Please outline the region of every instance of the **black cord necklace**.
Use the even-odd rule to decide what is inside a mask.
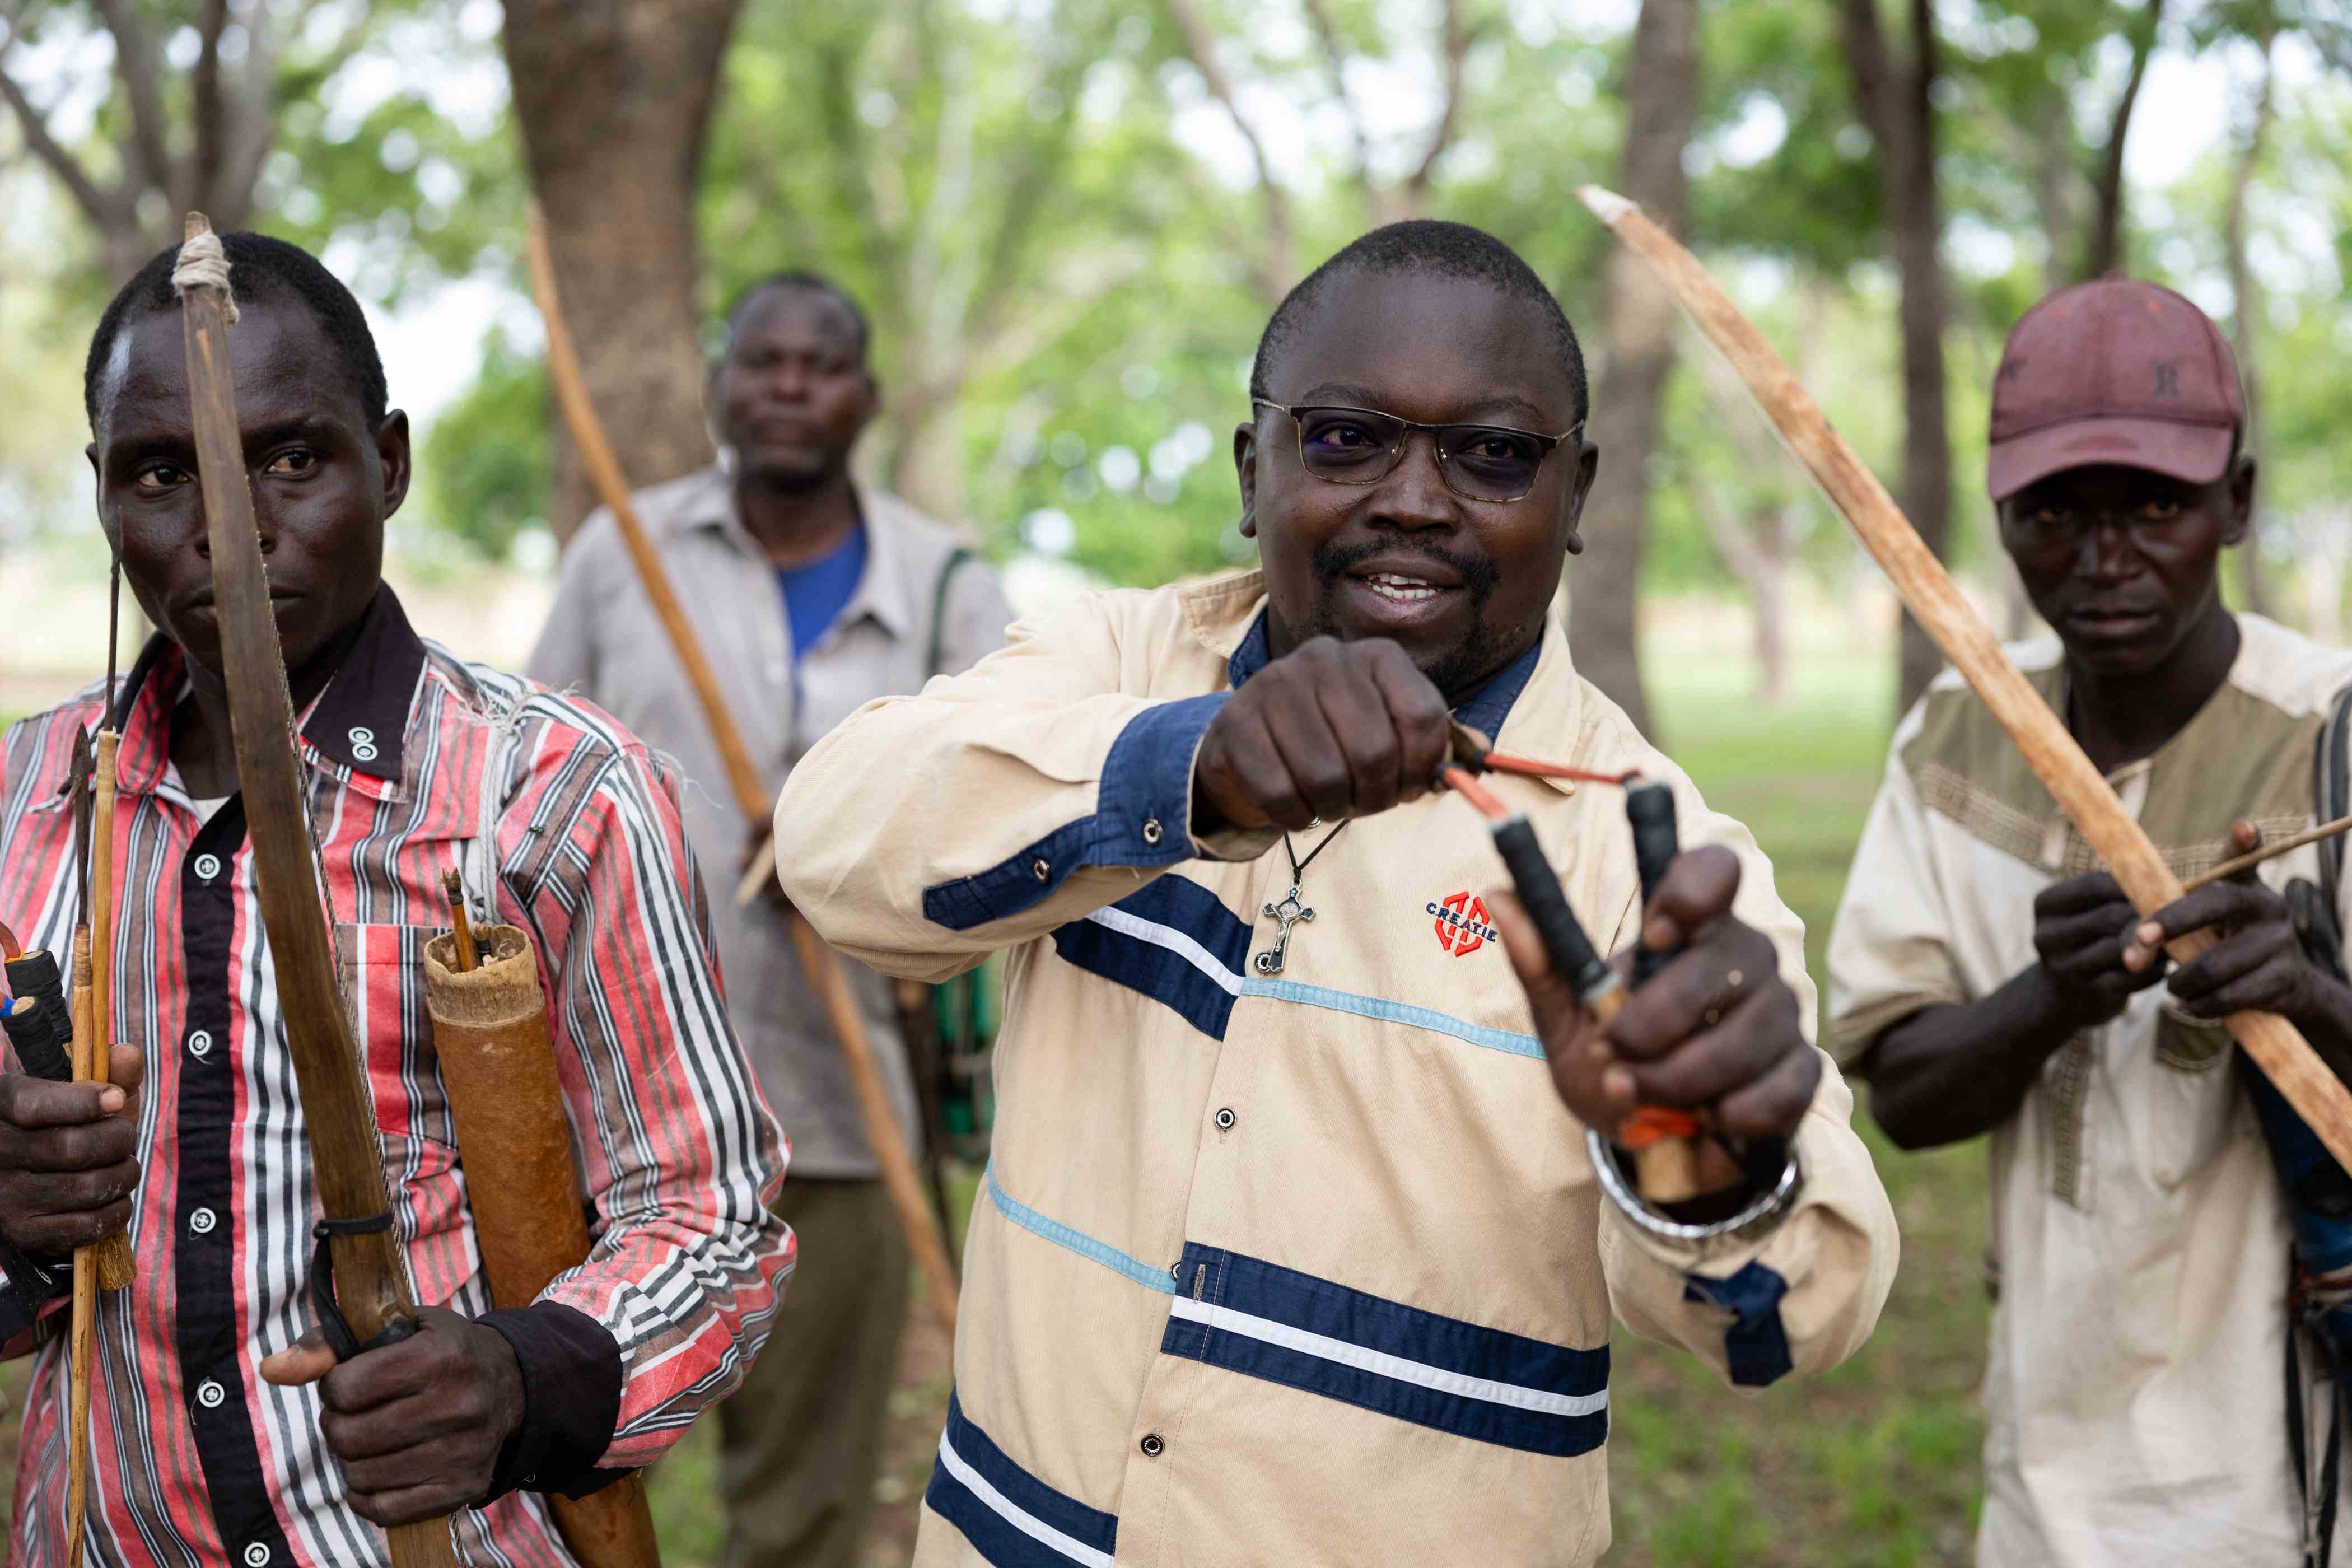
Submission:
[[[1285,965],[1287,945],[1295,924],[1314,920],[1316,910],[1302,904],[1303,877],[1308,866],[1342,833],[1349,823],[1344,820],[1315,845],[1303,860],[1297,854],[1287,832],[1283,835],[1283,843],[1293,871],[1292,883],[1280,903],[1265,905],[1265,913],[1280,923],[1274,945],[1257,954],[1252,963],[1260,975],[1280,974]]]

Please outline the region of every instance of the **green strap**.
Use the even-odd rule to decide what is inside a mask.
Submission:
[[[926,663],[927,678],[943,673],[944,615],[951,581],[959,569],[975,555],[970,548],[959,545],[952,550],[942,567],[935,584],[929,632]]]

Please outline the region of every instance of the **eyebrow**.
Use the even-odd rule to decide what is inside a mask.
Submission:
[[[1471,399],[1461,411],[1465,416],[1443,423],[1478,423],[1506,415],[1517,415],[1529,420],[1532,427],[1548,430],[1548,415],[1530,400],[1513,395],[1495,394]],[[1293,406],[1307,406],[1338,400],[1375,412],[1391,412],[1380,405],[1382,395],[1360,384],[1325,383],[1307,389]]]

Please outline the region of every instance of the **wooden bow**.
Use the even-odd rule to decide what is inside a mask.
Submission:
[[[201,283],[181,290],[196,449],[235,753],[267,940],[274,963],[280,1011],[312,1150],[313,1176],[327,1219],[349,1223],[388,1217],[391,1210],[371,1096],[340,986],[310,832],[289,684],[248,485],[226,340],[227,289]],[[331,1239],[336,1299],[355,1339],[363,1347],[416,1331],[416,1314],[397,1239],[389,1228]],[[394,1568],[456,1568],[446,1519],[394,1527],[387,1531]],[[203,214],[190,213],[184,232],[189,240],[210,231]]]
[[[562,313],[542,218],[534,202],[528,212],[528,265],[545,326],[550,384],[592,481],[614,519],[644,588],[691,687],[719,753],[734,804],[761,837],[750,872],[773,868],[773,844],[767,826],[773,806],[654,544],[635,513],[627,484],[590,399]],[[959,1288],[938,1219],[924,1194],[920,1177],[899,1130],[840,960],[797,909],[786,916],[798,963],[824,1008],[841,1047],[866,1136],[935,1317],[953,1338]]]
[[[1587,185],[1579,197],[1654,270],[1744,381],[1760,409],[1878,563],[1906,605],[2005,730],[2035,773],[2143,914],[2151,914],[2182,896],[2182,884],[2062,722],[2007,657],[1990,629],[1965,599],[1882,485],[1837,433],[1795,375],[1690,253],[1622,195]],[[2285,1018],[2268,1013],[2241,1012],[2226,1021],[2239,1043],[2344,1168],[2352,1169],[2352,1095]],[[2186,964],[2215,943],[2213,932],[2188,932],[2166,945],[2174,960]]]

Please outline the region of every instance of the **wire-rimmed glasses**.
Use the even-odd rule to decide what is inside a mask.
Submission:
[[[1308,473],[1329,482],[1367,487],[1386,478],[1402,460],[1409,437],[1414,431],[1431,432],[1440,472],[1448,489],[1464,499],[1491,502],[1515,501],[1532,492],[1545,457],[1584,426],[1583,420],[1555,436],[1485,424],[1425,424],[1374,410],[1339,405],[1286,405],[1263,398],[1252,398],[1253,408],[1272,408],[1289,416],[1297,427],[1301,465]]]

